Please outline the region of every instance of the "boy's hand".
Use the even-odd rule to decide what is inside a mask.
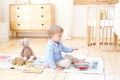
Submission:
[[[79,50],[79,48],[75,47],[71,48],[74,50]]]
[[[57,71],[62,71],[63,70],[62,67],[57,66],[55,69]]]

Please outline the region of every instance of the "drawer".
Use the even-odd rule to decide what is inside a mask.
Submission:
[[[51,22],[30,22],[32,23],[28,22],[23,22],[19,23],[15,22],[13,23],[11,23],[11,29],[18,30],[48,30],[48,28],[51,24]]]
[[[10,20],[14,22],[15,21],[19,22],[22,21],[50,21],[51,19],[51,15],[47,13],[43,13],[45,14],[38,14],[40,15],[36,14],[30,15],[32,14],[28,15],[22,14],[12,15],[10,16]]]
[[[11,5],[10,8],[10,13],[12,14],[16,14],[23,13],[21,14],[34,13],[42,13],[46,12],[47,13],[51,12],[51,5]]]
[[[31,27],[31,24],[28,22],[18,22],[20,23],[15,22],[13,23],[11,23],[11,29],[22,30],[30,30],[34,27]]]

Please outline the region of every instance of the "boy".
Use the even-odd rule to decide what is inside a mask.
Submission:
[[[48,66],[53,69],[58,70],[62,70],[63,68],[69,68],[71,66],[67,66],[67,67],[65,65],[65,63],[71,65],[71,63],[69,57],[72,57],[70,56],[67,57],[69,58],[65,57],[67,58],[63,58],[61,52],[67,52],[65,53],[69,52],[73,52],[73,50],[78,50],[78,48],[72,48],[66,47],[62,44],[61,39],[62,39],[62,35],[64,31],[60,26],[56,25],[51,25],[48,31],[48,33],[50,40],[49,40],[47,45],[46,48],[46,61]]]

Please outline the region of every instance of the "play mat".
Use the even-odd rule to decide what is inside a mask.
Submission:
[[[46,64],[43,55],[42,57],[40,56],[36,59],[38,60],[36,60],[32,63],[30,63],[26,65],[21,66],[13,65],[11,64],[13,63],[11,63],[14,58],[18,56],[19,55],[7,54],[0,54],[0,68],[4,68],[15,69],[19,70],[23,72],[30,73],[40,73],[44,71],[49,72],[53,71],[52,72],[56,71],[47,67],[46,68]],[[102,74],[103,72],[103,68],[104,68],[103,64],[103,60],[104,59],[100,58],[86,57],[85,61],[88,62],[89,62],[89,66],[88,69],[84,70],[75,68],[75,66],[73,65],[68,69],[64,69],[63,72],[76,73],[86,73],[91,74],[91,73],[95,74],[93,73],[98,74]]]

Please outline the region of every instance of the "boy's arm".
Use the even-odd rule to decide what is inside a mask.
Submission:
[[[47,63],[50,68],[55,69],[57,67],[55,63],[54,58],[53,48],[49,46],[48,48],[47,46],[46,53],[46,59]]]
[[[71,52],[72,54],[73,50],[73,49],[65,46],[61,43],[63,42],[60,42],[60,43],[62,47],[62,51],[65,52]]]

